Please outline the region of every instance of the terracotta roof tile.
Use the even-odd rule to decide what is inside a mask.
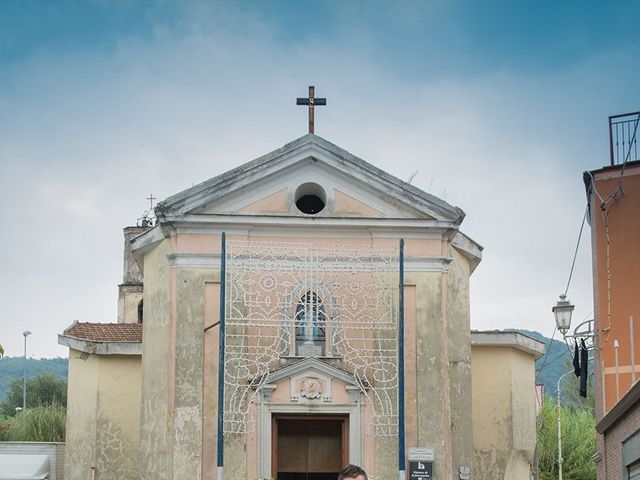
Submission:
[[[64,331],[63,335],[93,342],[117,342],[142,343],[142,324],[132,323],[102,323],[80,322],[75,322]]]

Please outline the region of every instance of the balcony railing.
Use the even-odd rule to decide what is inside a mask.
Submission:
[[[609,117],[610,155],[611,166],[623,164],[630,161],[640,160],[637,138],[639,134],[638,127],[640,120],[640,111],[610,116]]]

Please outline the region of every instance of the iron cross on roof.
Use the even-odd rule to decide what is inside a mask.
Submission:
[[[146,198],[146,199],[150,201],[150,211],[153,211],[153,206],[154,200],[158,199],[152,195],[154,194],[150,194],[150,196]]]
[[[314,98],[315,90],[315,86],[309,86],[309,93],[308,98],[297,98],[296,105],[308,105],[309,109],[309,133],[314,135],[314,106],[326,106],[326,98]]]

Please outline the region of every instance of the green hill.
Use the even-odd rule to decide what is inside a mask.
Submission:
[[[26,364],[26,377],[31,378],[46,372],[51,373],[61,378],[66,382],[68,374],[68,358],[59,358],[41,359],[36,359],[28,358]],[[24,357],[5,357],[0,359],[0,401],[5,398],[9,384],[13,379],[23,379]]]
[[[536,361],[536,384],[544,384],[545,396],[553,396],[556,394],[558,378],[572,368],[572,361],[573,347],[568,347],[564,340],[553,340],[544,336],[538,332],[519,329],[514,330],[526,335],[532,337],[545,343],[546,354]],[[562,381],[563,400],[572,402],[568,397],[573,397],[564,393],[569,386],[568,383],[574,384],[577,389],[577,380],[572,374],[570,379],[566,379]],[[589,375],[593,376],[593,361],[589,361]]]

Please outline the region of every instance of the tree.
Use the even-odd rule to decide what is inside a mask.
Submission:
[[[4,349],[2,345],[0,343],[0,358],[2,358],[3,357],[5,352],[4,353]]]
[[[578,408],[564,405],[561,409],[563,476],[568,479],[596,480],[596,467],[593,457],[597,450],[596,439],[595,420],[593,410],[589,408]],[[558,478],[557,410],[557,405],[552,398],[546,397],[539,415],[537,434],[539,461],[540,480],[552,480]]]
[[[66,381],[68,376],[68,358],[54,358],[44,359],[27,358],[25,363],[24,356],[16,357],[7,356],[5,351],[5,355],[0,361],[0,402],[5,398],[9,391],[9,383],[15,379],[22,379],[26,369],[27,379],[35,377],[42,373],[51,373]]]
[[[27,407],[48,406],[55,404],[66,406],[67,385],[65,381],[60,379],[54,375],[49,373],[44,373],[27,380],[26,385],[27,399]],[[23,379],[14,379],[9,384],[9,390],[5,398],[0,404],[0,416],[10,416],[15,415],[16,407],[21,407],[23,403]]]
[[[593,369],[593,362],[589,363],[590,373],[587,379],[587,397],[585,398],[579,395],[579,388],[580,382],[579,378],[572,374],[568,376],[571,377],[565,381],[564,379],[561,387],[562,391],[563,403],[570,405],[579,409],[588,409],[595,412],[594,382]]]

